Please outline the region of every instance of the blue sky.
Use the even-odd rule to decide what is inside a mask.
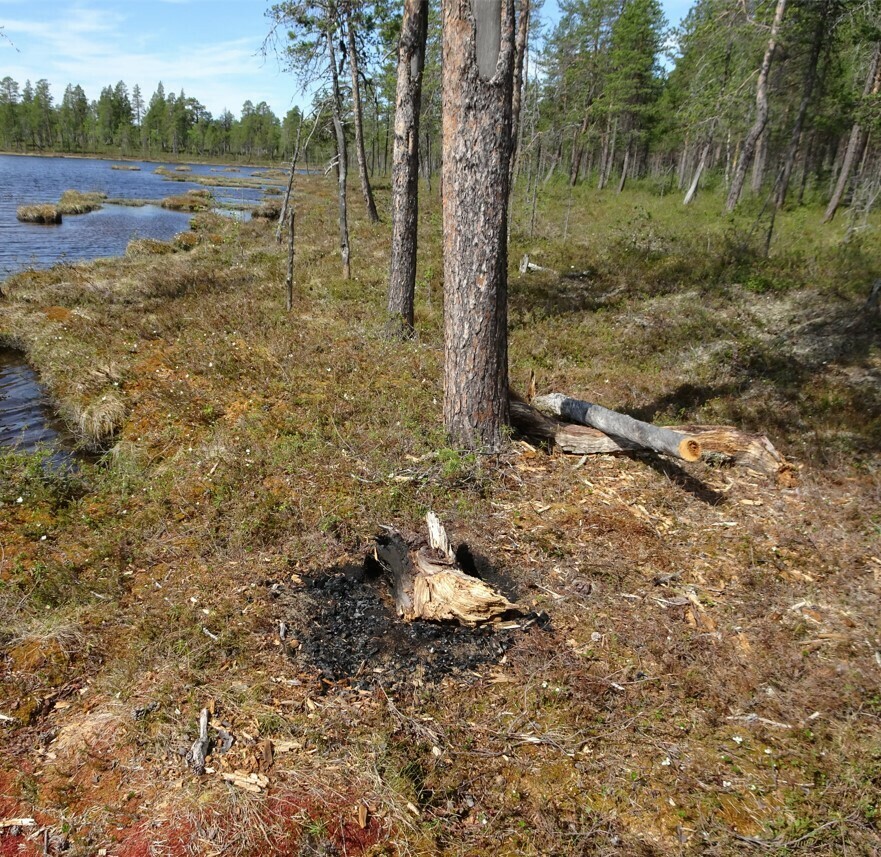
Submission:
[[[260,50],[268,30],[266,0],[0,0],[0,24],[9,41],[0,38],[0,78],[9,75],[20,83],[48,79],[57,102],[68,83],[81,84],[90,99],[96,99],[103,87],[123,80],[131,88],[138,83],[146,102],[161,79],[166,89],[196,97],[216,116],[226,107],[238,116],[244,100],[266,101],[276,114],[282,117],[292,105],[304,103],[291,77],[283,72],[274,56],[263,57]],[[692,0],[662,0],[669,21],[676,24],[688,9]]]

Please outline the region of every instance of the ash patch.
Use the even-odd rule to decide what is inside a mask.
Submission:
[[[315,669],[328,682],[347,682],[353,687],[365,690],[380,683],[388,689],[421,682],[433,683],[450,674],[477,669],[488,664],[497,663],[514,643],[518,629],[501,630],[490,627],[467,628],[454,623],[404,622],[397,617],[384,580],[369,563],[366,569],[355,566],[338,567],[303,579],[304,588],[295,594],[286,616],[289,635],[297,638],[300,644],[291,653],[304,669]]]

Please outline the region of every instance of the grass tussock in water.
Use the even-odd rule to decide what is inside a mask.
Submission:
[[[108,449],[101,465],[56,473],[37,456],[0,455],[0,671],[0,710],[7,718],[0,759],[3,817],[34,817],[84,852],[112,837],[122,854],[209,849],[218,853],[632,854],[737,853],[745,838],[779,850],[870,854],[878,849],[878,511],[881,507],[878,319],[862,310],[881,258],[876,223],[857,244],[842,245],[843,225],[821,230],[817,210],[783,211],[768,259],[749,236],[757,212],[721,217],[721,199],[705,198],[690,209],[640,186],[619,195],[547,187],[533,213],[515,192],[510,281],[511,379],[521,390],[534,369],[541,391],[561,390],[661,422],[729,422],[763,432],[800,466],[800,487],[784,490],[749,472],[640,457],[566,458],[514,441],[506,454],[492,459],[451,449],[441,432],[442,296],[439,199],[422,188],[416,342],[383,340],[390,220],[373,227],[352,204],[353,280],[342,280],[335,238],[335,183],[310,176],[300,180],[294,310],[284,312],[285,257],[269,225],[197,214],[191,230],[199,239],[186,254],[141,243],[123,258],[21,273],[4,283],[0,333],[23,347],[69,421]],[[384,524],[417,531],[427,508],[436,510],[479,571],[502,581],[511,597],[548,620],[451,648],[447,630],[400,633],[370,546]],[[203,706],[211,709],[209,773],[196,777],[185,763]],[[238,771],[268,779],[258,795],[223,780]],[[522,254],[557,273],[516,273]],[[378,204],[387,213],[389,186],[379,183]]]
[[[49,204],[32,204],[19,206],[16,212],[17,219],[22,222],[49,225],[56,225],[62,223],[62,212],[57,205]]]
[[[76,215],[91,212],[101,208],[107,197],[106,193],[94,192],[82,192],[75,190],[67,190],[62,195],[58,204],[59,211],[65,215]]]
[[[210,191],[200,189],[188,190],[187,193],[166,198],[162,200],[161,206],[167,209],[188,212],[195,212],[206,211],[210,209],[212,205],[212,196]]]

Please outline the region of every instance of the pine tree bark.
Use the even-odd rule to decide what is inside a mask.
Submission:
[[[343,277],[348,280],[351,275],[346,191],[347,175],[347,147],[342,117],[342,102],[339,84],[339,77],[334,44],[337,28],[336,10],[332,5],[327,12],[327,28],[326,32],[329,62],[332,82],[333,122],[337,155],[338,198],[340,245],[340,252],[343,265]]]
[[[737,163],[726,203],[726,211],[730,213],[737,205],[745,180],[747,171],[753,158],[758,141],[765,129],[768,119],[768,95],[767,88],[769,73],[777,45],[777,38],[785,11],[786,0],[778,0],[768,42],[759,73],[756,92],[756,118],[744,141],[740,157]]]
[[[442,0],[443,49],[443,152],[442,156],[444,257],[444,422],[453,443],[464,448],[494,451],[503,446],[505,426],[509,423],[507,347],[507,216],[515,39],[514,0]]]
[[[849,181],[854,164],[861,158],[866,139],[862,128],[859,122],[855,122],[852,128],[836,185],[823,217],[823,224],[832,220],[840,204]],[[881,42],[877,42],[873,52],[863,92],[864,99],[870,95],[878,92],[881,87]]]
[[[392,244],[387,306],[388,316],[387,333],[393,337],[408,337],[414,333],[414,305],[417,247],[419,148],[419,122],[428,15],[428,0],[405,0],[398,59],[392,180]]]
[[[368,218],[371,223],[378,223],[380,219],[377,210],[367,170],[367,164],[364,141],[363,124],[363,113],[360,90],[359,69],[357,51],[351,13],[348,14],[346,24],[349,62],[352,90],[353,117],[355,129],[355,142],[361,188],[365,203]]]

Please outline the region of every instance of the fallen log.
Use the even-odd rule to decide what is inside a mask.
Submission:
[[[790,487],[797,482],[796,469],[784,459],[765,436],[741,431],[729,426],[682,425],[670,427],[670,430],[696,439],[700,444],[703,459],[710,463],[745,467],[774,478],[784,487]],[[512,425],[524,436],[551,443],[564,452],[577,455],[618,454],[645,450],[639,444],[622,438],[609,436],[596,429],[563,422],[537,411],[512,392],[510,406]]]
[[[509,612],[517,610],[517,606],[494,588],[478,578],[468,575],[457,565],[454,554],[442,524],[433,512],[427,515],[430,542],[427,546],[414,539],[408,540],[397,530],[387,527],[384,535],[376,539],[375,556],[391,574],[393,594],[398,615],[408,622],[418,619],[437,621],[455,621],[471,626],[491,621]]]
[[[698,461],[701,455],[701,445],[697,439],[673,430],[652,425],[592,403],[571,398],[558,393],[536,397],[532,403],[534,408],[572,422],[600,430],[603,434],[621,438],[642,448],[650,449],[689,462]]]

